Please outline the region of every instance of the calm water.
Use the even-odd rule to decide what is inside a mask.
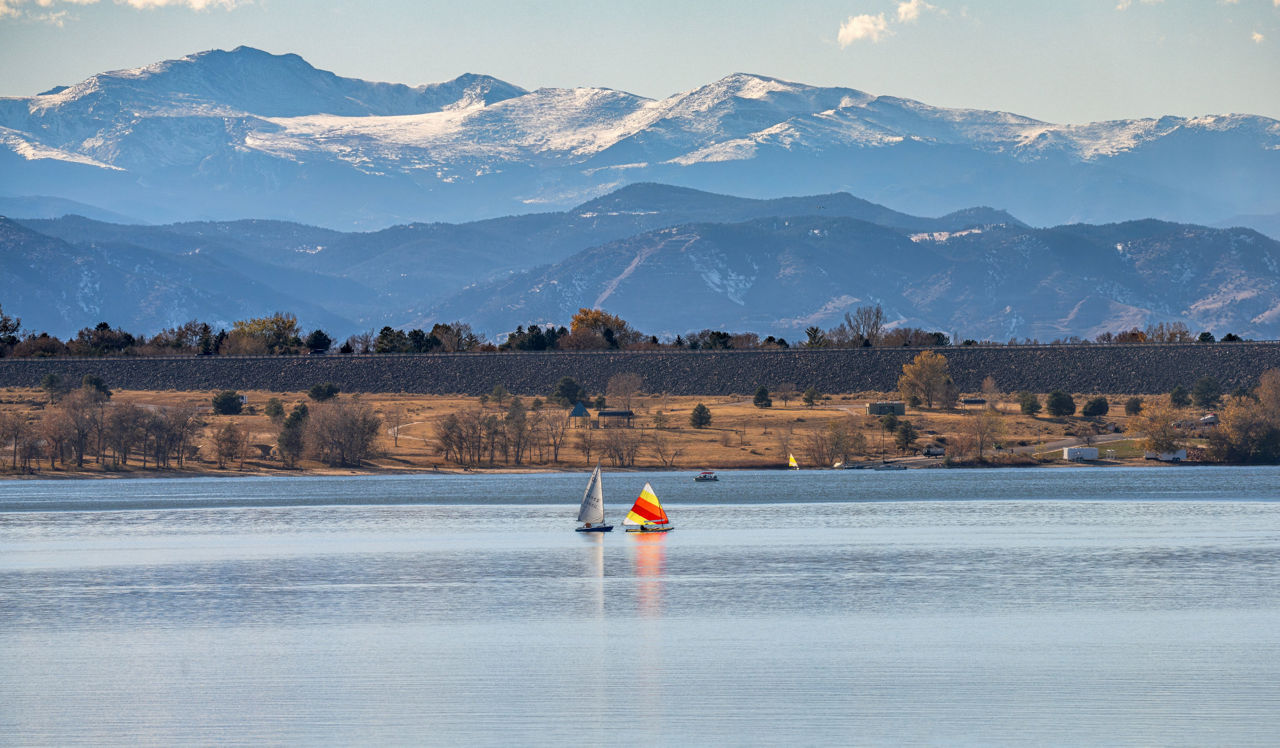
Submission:
[[[1280,731],[1280,501],[1280,469],[1182,469],[723,473],[719,484],[694,484],[690,473],[606,474],[607,514],[616,522],[648,479],[679,529],[665,536],[583,536],[570,530],[587,475],[0,482],[0,744],[568,744],[862,744],[1275,745]]]

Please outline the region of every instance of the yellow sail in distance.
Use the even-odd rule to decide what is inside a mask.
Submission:
[[[793,455],[789,453],[788,458],[788,463],[789,467],[795,469],[799,469],[799,465]]]

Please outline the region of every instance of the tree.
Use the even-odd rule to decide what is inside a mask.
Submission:
[[[1107,399],[1102,396],[1097,396],[1092,398],[1087,401],[1081,410],[1081,416],[1088,418],[1093,418],[1105,416],[1109,411],[1109,404]]]
[[[304,342],[309,351],[320,351],[327,352],[332,347],[334,340],[326,333],[320,329],[316,329],[309,334]]]
[[[946,357],[933,351],[922,351],[911,363],[903,365],[898,387],[904,400],[916,397],[930,409],[936,405],[940,407],[948,407],[954,404],[956,394],[948,369],[948,363]]]
[[[758,408],[768,408],[773,404],[768,391],[764,386],[760,386],[755,393],[753,399],[753,405]]]
[[[788,404],[789,400],[795,397],[797,393],[795,382],[785,381],[778,383],[775,387],[775,391],[777,395],[783,402],[785,408]]]
[[[212,399],[212,404],[213,410],[216,414],[225,415],[236,415],[241,413],[243,405],[241,397],[236,390],[224,390],[214,395]]]
[[[1134,396],[1125,401],[1125,414],[1130,417],[1139,415],[1143,409],[1143,402],[1141,398],[1136,396]]]
[[[273,316],[236,321],[225,343],[230,353],[243,354],[265,354],[274,355],[288,352],[292,349],[301,347],[300,330],[295,316],[290,313],[276,312]]]
[[[1038,397],[1035,393],[1024,391],[1018,394],[1019,407],[1022,414],[1030,416],[1034,416],[1040,411],[1042,406]]]
[[[976,413],[971,417],[966,419],[962,431],[971,441],[979,461],[983,461],[985,457],[985,451],[997,441],[1002,433],[1004,424],[1000,416],[996,413],[989,410],[983,410]]]
[[[708,408],[702,403],[698,403],[693,409],[690,416],[690,425],[696,429],[703,429],[710,425],[712,421],[712,415]]]
[[[1215,337],[1212,332],[1206,331],[1199,334],[1198,338],[1198,342],[1205,343],[1211,343],[1215,342]]]
[[[1191,396],[1196,407],[1205,409],[1215,407],[1219,402],[1222,395],[1222,389],[1217,379],[1211,376],[1204,376],[1197,380],[1193,386]]]
[[[57,402],[70,391],[70,385],[61,376],[56,373],[48,373],[41,379],[40,386],[46,393],[51,403]]]
[[[899,451],[904,453],[912,449],[916,440],[918,439],[918,434],[915,428],[909,421],[903,420],[897,427],[894,432],[895,444]]]
[[[5,355],[7,351],[17,345],[18,341],[18,336],[21,329],[21,319],[11,317],[4,313],[1,305],[0,307],[0,356]]]
[[[315,402],[325,402],[337,396],[341,391],[340,387],[331,382],[314,384],[308,391],[308,397]]]
[[[807,388],[803,394],[802,399],[807,407],[814,407],[815,405],[822,395],[816,388],[811,386],[812,387]]]
[[[884,323],[884,313],[880,304],[873,306],[859,306],[852,315],[845,313],[845,321],[849,328],[855,345],[872,346],[880,345]]]
[[[17,470],[19,454],[25,443],[30,437],[32,433],[32,427],[22,414],[4,411],[0,411],[0,445],[12,444],[12,469]]]
[[[389,430],[393,437],[394,446],[398,447],[399,432],[404,424],[405,416],[405,411],[403,405],[397,403],[390,408],[387,414],[387,423],[389,426]]]
[[[998,409],[999,404],[1003,397],[1003,393],[999,388],[994,377],[989,375],[981,382],[981,391],[987,402],[988,407],[994,409]]]
[[[1158,453],[1176,452],[1179,433],[1175,424],[1177,420],[1176,410],[1162,406],[1154,406],[1143,410],[1142,414],[1135,418],[1131,426],[1134,431],[1144,434],[1145,440],[1144,446],[1147,450]]]
[[[1055,390],[1049,394],[1046,400],[1046,408],[1049,414],[1056,417],[1072,416],[1076,410],[1075,402],[1072,396],[1060,390]]]
[[[100,402],[111,399],[112,393],[107,386],[102,378],[96,375],[86,374],[82,379],[81,387],[90,390],[94,393],[95,398]]]
[[[501,384],[496,384],[490,392],[489,395],[490,399],[496,402],[499,408],[503,407],[505,400],[510,396],[510,392]]]
[[[270,397],[264,408],[264,413],[271,419],[273,423],[278,423],[282,421],[285,416],[285,413],[282,401],[276,397]]]
[[[309,450],[320,460],[331,466],[358,466],[373,453],[381,422],[369,406],[354,399],[335,399],[317,404],[309,411],[305,437]]]
[[[592,451],[595,445],[595,430],[589,428],[577,430],[575,437],[576,445],[583,457],[585,463],[590,464]]]
[[[612,348],[626,348],[639,342],[645,337],[632,328],[625,320],[599,309],[580,308],[578,312],[571,318],[569,335],[558,342],[562,348],[573,350]]]
[[[805,343],[805,347],[812,348],[819,348],[826,347],[828,343],[825,333],[819,326],[809,326],[805,331],[807,338]]]
[[[578,384],[573,378],[567,376],[560,379],[555,386],[551,395],[551,399],[561,403],[562,405],[571,406],[587,397],[587,393],[585,389]]]
[[[656,457],[661,465],[669,469],[675,467],[675,461],[681,454],[683,450],[677,446],[675,440],[668,434],[660,430],[655,430],[649,434],[649,443]]]
[[[219,469],[225,469],[228,462],[242,456],[245,440],[245,435],[243,431],[235,422],[227,421],[215,431],[213,439],[215,458]]]
[[[1177,385],[1170,393],[1170,404],[1176,408],[1185,408],[1191,404],[1191,399],[1187,390],[1182,385]]]
[[[637,373],[617,373],[609,379],[606,388],[607,396],[616,402],[621,402],[624,409],[630,410],[632,398],[641,391],[644,385],[643,377]]]

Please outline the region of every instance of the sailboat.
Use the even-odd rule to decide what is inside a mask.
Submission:
[[[641,493],[623,522],[627,532],[668,532],[675,528],[669,524],[669,520],[650,484],[646,483]]]
[[[789,453],[788,458],[788,465],[790,469],[798,470],[799,466],[793,454]]]
[[[602,482],[600,466],[598,464],[592,473],[583,497],[578,516],[576,521],[585,522],[584,526],[576,528],[576,532],[608,532],[613,529],[612,525],[604,524],[604,516]]]

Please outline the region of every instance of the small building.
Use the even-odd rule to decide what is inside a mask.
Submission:
[[[985,406],[988,401],[984,398],[978,398],[965,398],[961,399],[961,405],[966,407],[973,406]]]
[[[1148,460],[1156,460],[1164,462],[1181,462],[1185,460],[1187,456],[1187,452],[1184,447],[1173,452],[1163,452],[1159,453],[1151,451],[1146,451],[1144,457]]]
[[[590,414],[583,402],[580,401],[575,404],[568,417],[571,427],[576,428],[589,428],[591,420]]]
[[[1063,447],[1063,458],[1067,460],[1076,462],[1097,460],[1099,456],[1099,450],[1095,447]]]
[[[1219,425],[1219,418],[1215,413],[1210,413],[1198,419],[1201,427],[1211,427]]]
[[[634,416],[633,410],[600,410],[597,414],[600,428],[623,427],[631,428]]]
[[[889,414],[900,416],[905,415],[906,409],[906,404],[902,401],[867,402],[866,409],[867,414],[872,416],[891,415]]]
[[[924,456],[936,457],[937,456],[945,456],[945,447],[938,444],[932,444],[924,448],[922,452]]]

